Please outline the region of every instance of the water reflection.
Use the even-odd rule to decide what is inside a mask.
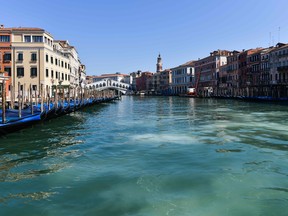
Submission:
[[[82,135],[82,130],[84,130],[85,118],[83,113],[73,113],[68,116],[64,116],[59,119],[52,120],[41,125],[36,125],[33,129],[29,128],[13,134],[10,134],[1,139],[0,148],[0,182],[11,182],[20,181],[33,178],[51,173],[57,172],[65,167],[65,163],[57,163],[60,161],[68,157],[79,155],[78,150],[69,149],[69,146],[80,145],[85,142],[78,137]]]

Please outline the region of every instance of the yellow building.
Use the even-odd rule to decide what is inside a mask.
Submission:
[[[70,86],[71,66],[69,55],[67,53],[67,46],[64,50],[63,44],[59,41],[54,40],[53,36],[42,28],[26,28],[20,27],[18,28],[0,28],[0,35],[5,32],[11,34],[11,86],[9,86],[10,96],[12,89],[14,89],[16,101],[19,93],[25,98],[28,98],[30,84],[33,90],[32,93],[33,97],[39,96],[41,87],[47,96],[48,92],[51,97],[52,95],[52,86],[60,85],[63,86]]]

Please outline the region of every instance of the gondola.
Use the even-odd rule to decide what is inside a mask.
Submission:
[[[0,135],[5,135],[5,134],[17,131],[29,126],[31,126],[37,122],[39,122],[45,119],[46,112],[44,110],[44,112],[33,114],[28,115],[17,119],[14,119],[8,118],[5,124],[1,123],[0,125]]]

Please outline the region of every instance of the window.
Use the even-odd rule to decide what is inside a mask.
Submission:
[[[37,77],[37,68],[36,67],[32,67],[30,70],[30,76],[33,77]]]
[[[0,35],[0,42],[10,42],[10,36],[8,35]]]
[[[62,72],[62,80],[64,80],[64,74]]]
[[[58,59],[56,57],[55,61],[55,65],[58,65]]]
[[[4,67],[4,71],[8,73],[8,76],[12,77],[11,76],[11,67]]]
[[[47,53],[46,56],[46,62],[49,62],[49,57]]]
[[[41,36],[32,36],[32,42],[43,42],[43,37]]]
[[[23,53],[18,53],[18,61],[23,61]]]
[[[54,76],[54,72],[55,71],[51,70],[51,78],[55,77]]]
[[[67,74],[65,74],[65,79],[67,82]]]
[[[61,66],[63,69],[64,65],[63,61],[61,61],[61,62]]]
[[[32,85],[32,90],[35,91],[37,90],[37,85]]]
[[[53,64],[53,57],[51,55],[51,64]]]
[[[49,71],[50,70],[46,69],[46,77],[49,77]]]
[[[24,42],[31,42],[31,36],[29,35],[25,35],[24,38]]]
[[[56,80],[58,77],[58,72],[56,70]]]
[[[17,67],[17,77],[23,77],[24,75],[24,68],[22,67]]]
[[[37,61],[37,54],[35,53],[31,53],[31,61]]]
[[[4,56],[4,61],[11,61],[11,53],[5,53]]]

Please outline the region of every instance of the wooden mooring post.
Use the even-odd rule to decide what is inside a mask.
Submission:
[[[5,79],[3,79],[2,84],[2,122],[3,124],[6,123],[6,84]]]
[[[18,83],[18,117],[21,118],[22,117],[22,113],[21,106],[22,105],[21,100],[22,95],[21,94],[21,88],[20,90],[21,86],[19,81]]]

